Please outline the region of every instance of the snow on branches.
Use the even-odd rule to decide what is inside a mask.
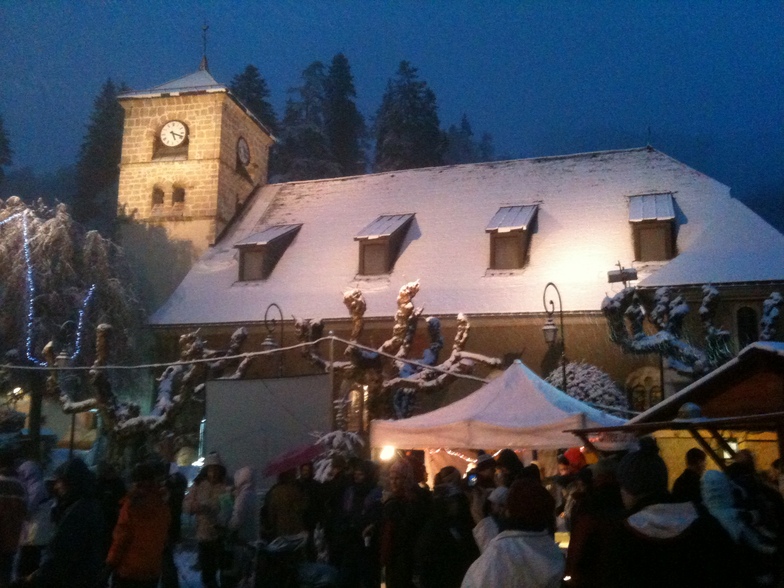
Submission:
[[[477,362],[496,367],[501,365],[502,360],[464,351],[471,325],[468,317],[462,313],[457,316],[457,331],[449,358],[438,365],[438,359],[444,344],[441,332],[441,321],[434,316],[426,319],[430,343],[421,358],[411,359],[410,353],[423,309],[414,306],[413,301],[420,288],[419,280],[401,286],[398,296],[391,337],[374,350],[360,345],[359,339],[363,330],[366,305],[361,290],[349,289],[344,295],[344,303],[349,311],[352,321],[351,341],[356,344],[347,346],[343,354],[348,360],[336,361],[324,358],[315,342],[321,336],[324,326],[322,321],[295,318],[295,329],[301,342],[314,342],[314,344],[303,348],[303,355],[315,365],[326,371],[333,370],[352,385],[368,386],[372,417],[389,416],[393,414],[399,418],[409,416],[413,409],[414,394],[419,391],[430,391],[444,388],[460,374],[470,373]],[[347,404],[339,399],[336,403],[338,422],[344,422],[341,412]]]
[[[784,299],[779,292],[774,292],[763,302],[763,314],[760,323],[761,329],[759,339],[762,341],[771,341],[775,339],[782,306],[784,305]]]
[[[684,339],[683,324],[690,309],[683,296],[677,295],[668,287],[658,288],[655,293],[653,309],[648,313],[634,287],[625,288],[611,298],[606,297],[602,303],[602,311],[608,323],[611,340],[622,348],[624,352],[636,354],[660,353],[667,358],[669,365],[680,373],[698,376],[718,367],[732,357],[729,331],[716,327],[713,323],[718,305],[719,293],[712,285],[702,286],[703,300],[699,311],[705,333],[705,348],[699,348]],[[658,331],[652,334],[645,331],[644,322],[646,318]]]

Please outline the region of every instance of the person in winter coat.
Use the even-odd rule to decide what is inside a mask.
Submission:
[[[693,502],[672,503],[667,489],[668,472],[653,439],[645,438],[640,441],[640,449],[627,454],[618,464],[617,475],[627,516],[618,527],[613,546],[618,567],[617,576],[609,586],[647,588],[729,588],[735,585],[734,546],[729,536],[715,518],[699,511]]]
[[[509,488],[505,486],[500,486],[491,492],[489,498],[491,513],[474,526],[472,533],[480,552],[484,552],[491,540],[500,533],[500,527],[506,507]]]
[[[564,559],[555,541],[551,530],[554,526],[555,500],[541,484],[523,477],[512,484],[507,499],[507,516],[506,529],[490,541],[487,548],[468,570],[462,584],[462,588],[482,588],[494,586],[506,586],[518,588],[559,588],[563,577]]]
[[[386,588],[413,588],[413,583],[416,545],[423,525],[428,516],[429,501],[416,482],[413,468],[407,459],[400,459],[391,466],[388,473],[389,495],[383,506],[381,526],[381,565],[385,568]]]
[[[54,501],[47,488],[43,478],[43,473],[39,464],[31,459],[21,463],[17,470],[19,478],[26,490],[27,502],[27,514],[19,541],[19,555],[17,563],[17,577],[26,577],[33,573],[39,566],[42,553],[45,546],[49,543],[54,531],[54,526],[51,520],[51,513]]]
[[[96,497],[96,483],[93,475],[82,460],[75,458],[61,465],[55,472],[54,490],[57,497],[53,515],[56,528],[51,541],[44,551],[39,569],[24,580],[21,584],[44,588],[96,588],[103,565],[104,549],[103,544],[104,524],[101,506]]]
[[[188,485],[187,479],[179,470],[176,463],[162,463],[164,479],[163,485],[167,494],[167,501],[171,517],[166,548],[164,549],[161,577],[161,588],[180,588],[179,576],[174,557],[174,551],[181,538],[181,520],[184,498]]]
[[[441,469],[436,476],[429,517],[420,534],[416,550],[417,558],[415,573],[419,578],[420,585],[424,588],[459,588],[465,574],[469,567],[479,556],[479,551],[472,533],[473,522],[467,497],[461,487],[461,473],[454,467],[448,466]]]
[[[306,515],[308,504],[308,498],[297,482],[295,470],[291,469],[280,473],[278,477],[278,481],[267,493],[261,515],[262,533],[266,538],[273,539],[281,536],[294,535],[307,531]]]
[[[228,524],[228,532],[233,551],[233,560],[231,569],[221,574],[221,588],[233,588],[250,579],[253,569],[253,557],[255,550],[255,544],[259,537],[259,509],[256,491],[256,481],[255,470],[249,467],[243,467],[234,473],[234,498],[232,514]]]
[[[338,587],[343,588],[367,588],[378,587],[380,583],[380,568],[377,554],[378,550],[377,534],[372,532],[380,519],[381,505],[381,491],[377,483],[375,469],[371,461],[358,461],[353,464],[352,473],[352,481],[344,491],[340,503],[340,509],[335,519],[335,541],[332,546],[334,551],[333,557],[338,563]]]
[[[615,573],[617,556],[612,542],[617,536],[616,529],[626,516],[616,475],[617,459],[606,458],[591,466],[593,483],[591,488],[580,503],[578,511],[573,514],[573,524],[566,561],[565,586],[577,588],[603,588],[612,584],[616,577]]]
[[[113,532],[113,538],[107,558],[107,565],[113,572],[112,588],[157,588],[161,573],[163,553],[167,542],[171,517],[165,494],[157,478],[157,469],[154,464],[142,463],[135,467],[132,474],[132,488],[122,500],[118,521]]]
[[[489,506],[486,499],[496,486],[495,479],[496,462],[493,457],[487,454],[483,451],[480,451],[477,458],[476,467],[468,474],[469,482],[469,488],[468,493],[472,517],[475,524],[482,520],[489,512]]]
[[[198,544],[198,554],[201,567],[201,575],[202,583],[205,588],[218,588],[218,574],[227,525],[231,511],[226,509],[226,505],[230,503],[231,496],[229,488],[226,484],[226,469],[220,457],[216,452],[212,452],[205,459],[203,468],[204,476],[192,485],[184,500],[183,507],[185,513],[196,515],[196,537]]]
[[[691,501],[699,504],[702,500],[700,486],[701,477],[705,473],[706,467],[706,456],[705,452],[698,448],[691,448],[686,453],[685,457],[686,463],[686,467],[683,472],[675,481],[671,492],[673,502],[684,502]]]
[[[10,583],[13,567],[13,563],[27,511],[25,488],[17,476],[14,467],[13,455],[3,451],[0,455],[0,586],[6,586]]]

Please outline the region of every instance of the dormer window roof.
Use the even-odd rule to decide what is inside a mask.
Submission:
[[[537,204],[526,205],[504,206],[499,208],[484,230],[490,234],[490,255],[489,268],[495,270],[523,269],[527,259],[533,225],[535,221],[538,208]]]
[[[301,228],[302,224],[292,224],[288,225],[273,225],[260,232],[255,233],[236,243],[234,247],[238,249],[240,253],[239,281],[253,281],[267,279],[282,256]]]
[[[538,208],[536,204],[531,205],[507,206],[501,207],[489,222],[485,230],[487,232],[508,232],[516,230],[528,230],[529,225],[533,222]]]
[[[630,197],[629,204],[629,221],[632,222],[673,220],[675,216],[672,193],[662,193],[660,194],[650,194],[634,196]]]
[[[359,242],[359,275],[378,275],[390,273],[397,259],[402,242],[414,217],[414,213],[392,214],[379,216],[355,235],[354,240]]]

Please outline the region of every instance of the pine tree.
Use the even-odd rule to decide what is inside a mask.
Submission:
[[[98,228],[105,232],[110,232],[116,214],[117,200],[117,186],[122,145],[124,111],[117,99],[118,94],[128,90],[124,83],[117,87],[110,78],[102,87],[94,102],[91,116],[76,165],[77,193],[73,205],[73,217],[90,228]]]
[[[247,65],[243,72],[234,76],[229,87],[233,95],[244,105],[249,109],[252,114],[274,134],[278,132],[278,119],[273,107],[268,100],[270,93],[266,81],[261,77],[258,69],[253,65]]]
[[[432,166],[441,164],[445,144],[445,140],[440,128],[435,94],[428,86],[426,82],[418,79],[417,70],[408,61],[402,61],[395,77],[389,81],[376,116],[375,134],[376,144],[375,163],[378,171],[385,171]]]
[[[11,164],[12,160],[13,152],[11,148],[7,134],[5,130],[2,115],[0,115],[0,183],[2,183],[5,177],[3,167]]]
[[[473,132],[468,117],[464,113],[459,127],[451,124],[446,133],[447,148],[444,157],[444,164],[459,164],[492,161],[494,152],[491,135],[484,133],[479,143],[473,139]]]
[[[338,53],[332,60],[325,83],[325,130],[333,154],[342,175],[355,175],[365,172],[365,155],[362,148],[362,144],[365,133],[365,122],[354,101],[356,94],[349,63],[344,54]]]
[[[341,172],[330,147],[324,124],[325,88],[326,77],[323,64],[317,60],[307,67],[302,74],[303,83],[301,87],[291,89],[290,93],[293,97],[287,101],[280,141],[276,150],[275,163],[275,173],[281,181],[291,181],[327,178],[340,176]]]

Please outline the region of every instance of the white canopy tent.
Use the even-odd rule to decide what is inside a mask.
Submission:
[[[396,420],[372,420],[370,428],[371,447],[391,446],[410,449],[447,448],[474,448],[497,449],[506,447],[540,449],[557,449],[581,443],[578,438],[565,430],[593,426],[615,426],[623,424],[624,420],[596,409],[566,394],[543,380],[517,359],[503,374],[467,397],[434,411],[406,419]]]

